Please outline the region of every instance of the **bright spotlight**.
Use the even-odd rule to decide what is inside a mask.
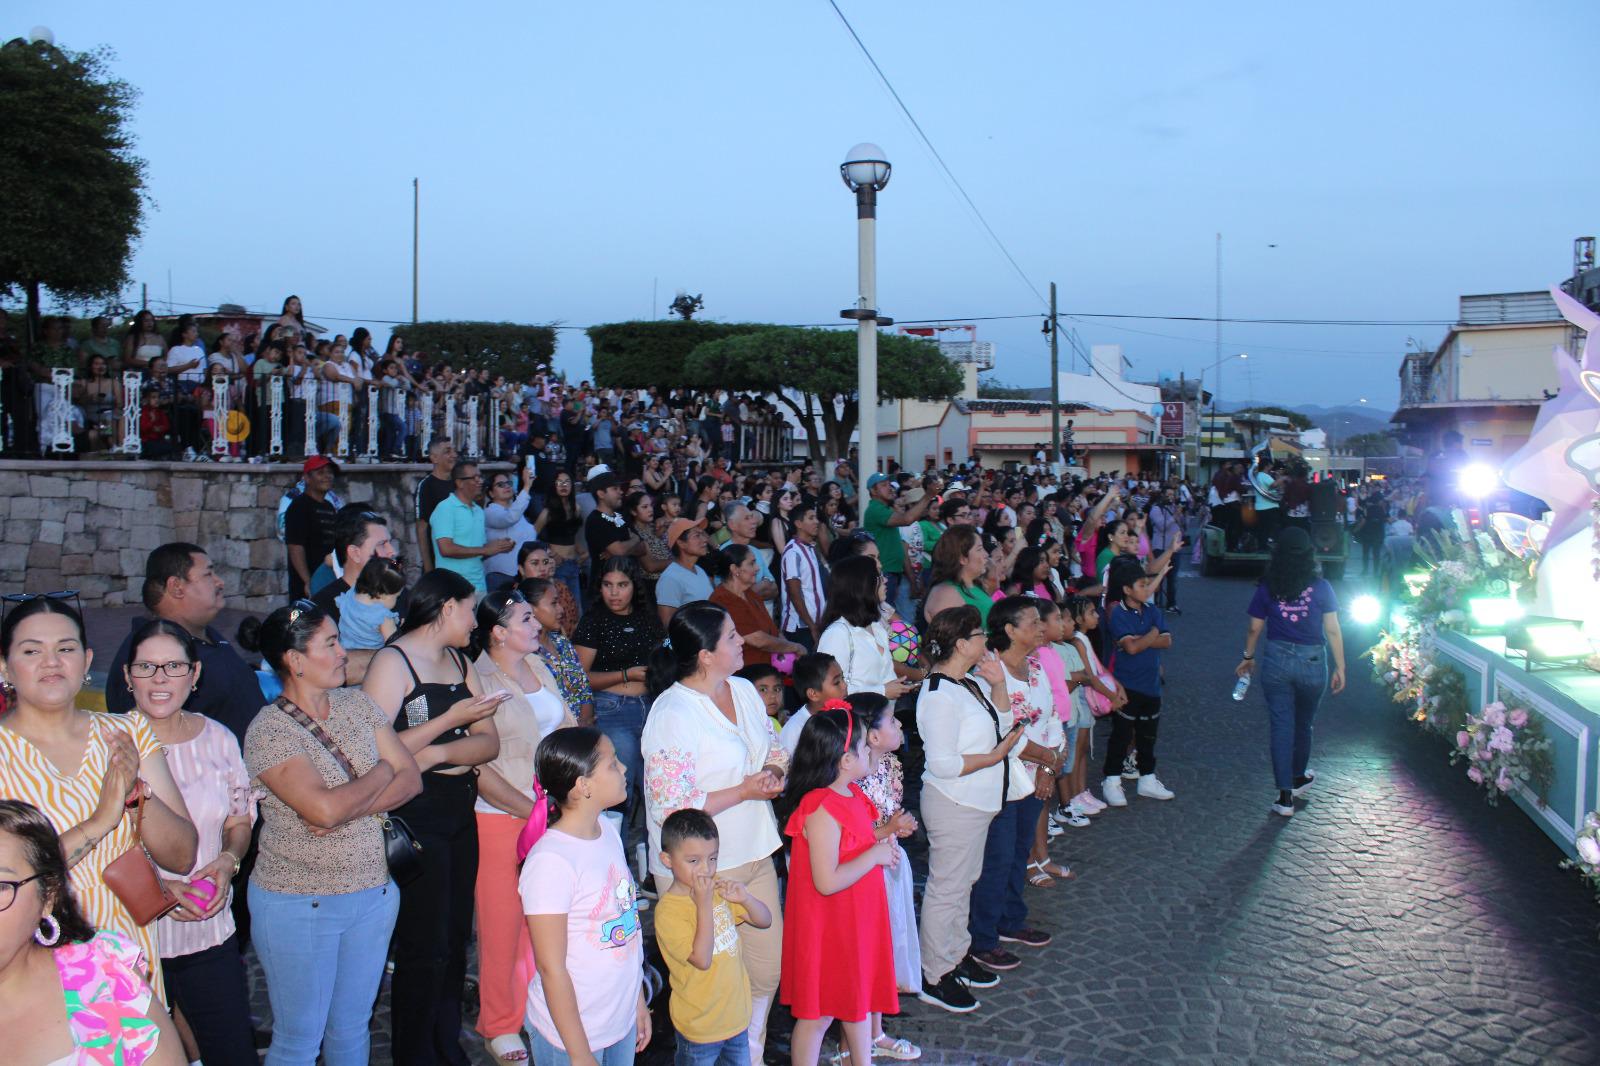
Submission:
[[[1362,626],[1368,626],[1376,624],[1382,616],[1382,605],[1378,598],[1369,594],[1355,597],[1351,604],[1351,616],[1353,621]]]
[[[1494,492],[1499,485],[1500,480],[1498,471],[1489,465],[1482,463],[1472,463],[1462,468],[1459,474],[1458,484],[1462,492],[1469,497],[1480,498],[1487,496]]]

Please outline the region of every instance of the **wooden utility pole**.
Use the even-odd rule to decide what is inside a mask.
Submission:
[[[412,320],[413,324],[418,322],[419,258],[419,180],[414,177],[413,185],[413,299]]]
[[[1050,341],[1051,435],[1052,446],[1050,460],[1052,472],[1061,461],[1060,391],[1058,356],[1058,339],[1057,296],[1056,283],[1050,282],[1050,309],[1049,332]]]

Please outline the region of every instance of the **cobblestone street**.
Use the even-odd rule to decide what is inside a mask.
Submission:
[[[1491,808],[1448,760],[1440,741],[1417,732],[1370,682],[1362,653],[1370,635],[1347,630],[1350,688],[1322,705],[1313,764],[1319,779],[1292,820],[1272,815],[1264,704],[1256,690],[1240,705],[1228,700],[1250,586],[1246,579],[1204,579],[1184,574],[1158,752],[1161,778],[1179,794],[1170,804],[1137,799],[1056,840],[1055,855],[1078,870],[1077,881],[1028,891],[1033,921],[1057,937],[993,989],[979,992],[981,1011],[963,1017],[941,1013],[906,996],[888,1031],[923,1046],[929,1063],[1534,1063],[1600,1061],[1600,909],[1575,875],[1558,869],[1558,849],[1512,804]],[[388,1062],[386,1010],[376,1022],[374,1062]],[[480,1040],[468,1033],[463,1042],[484,1063]]]

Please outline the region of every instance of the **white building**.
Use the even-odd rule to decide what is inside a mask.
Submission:
[[[1095,372],[1081,373],[1059,373],[1060,400],[1064,403],[1079,403],[1111,410],[1131,410],[1146,412],[1162,401],[1160,386],[1130,382],[1126,376],[1131,364],[1123,354],[1122,346],[1117,344],[1091,345],[1090,356]]]

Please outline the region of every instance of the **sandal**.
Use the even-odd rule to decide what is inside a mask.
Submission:
[[[1054,885],[1054,880],[1046,869],[1047,861],[1029,863],[1026,868],[1031,871],[1027,878],[1027,883],[1035,887],[1050,887]]]
[[[1047,859],[1043,864],[1043,872],[1059,880],[1071,880],[1077,878],[1075,873],[1070,866],[1063,866]]]
[[[528,1062],[529,1056],[520,1034],[514,1033],[499,1036],[485,1040],[485,1046],[491,1056],[497,1063],[510,1064],[519,1064]]]
[[[872,1057],[893,1059],[905,1061],[914,1061],[920,1058],[922,1053],[920,1048],[903,1038],[892,1038],[886,1033],[874,1039],[872,1046]]]

